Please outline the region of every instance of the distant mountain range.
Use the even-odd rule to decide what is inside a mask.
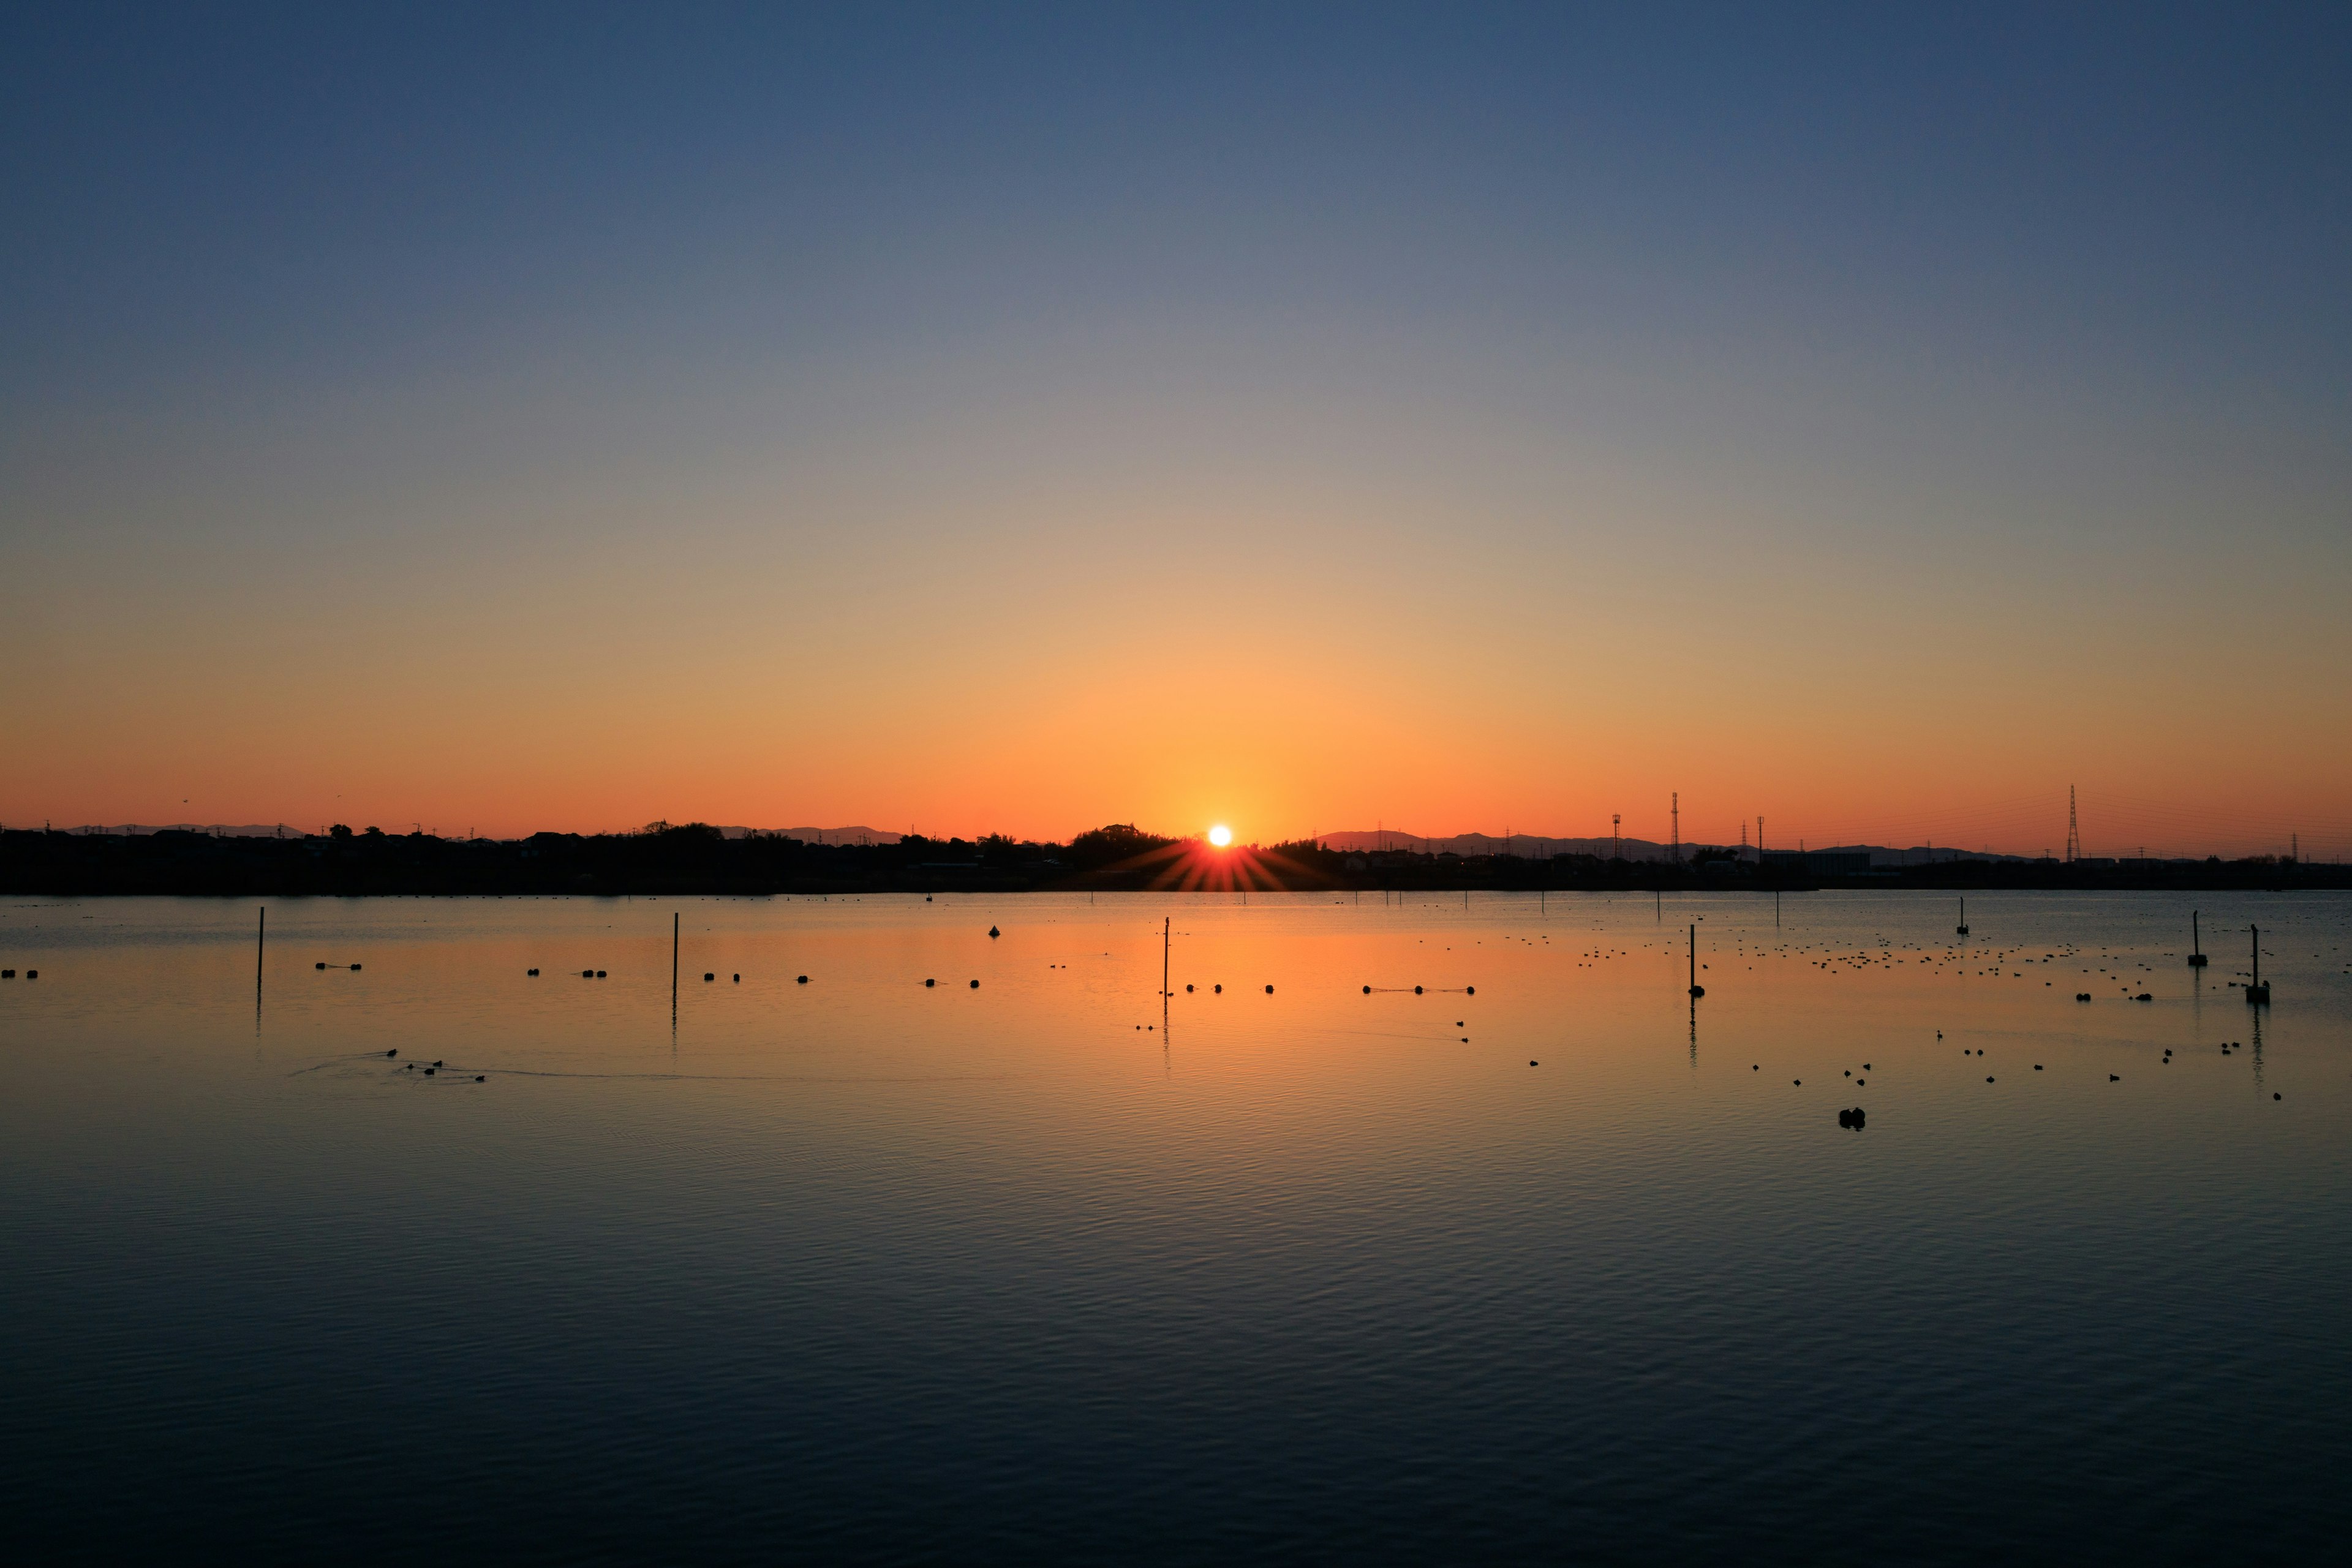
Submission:
[[[78,835],[142,836],[163,831],[184,831],[227,837],[277,837],[298,838],[316,830],[289,824],[239,825],[175,823],[165,825],[82,825],[65,830]]]
[[[1565,854],[1591,856],[1606,859],[1614,854],[1631,861],[1664,861],[1671,856],[1668,845],[1630,837],[1612,841],[1610,837],[1554,837],[1532,835],[1492,836],[1476,833],[1426,837],[1391,828],[1326,833],[1316,836],[1329,849],[1357,851],[1387,849],[1432,854],[1452,853],[1465,857],[1503,854],[1538,858]],[[1858,845],[1807,846],[1811,853],[1868,854],[1874,866],[1921,865],[1955,859],[2018,860],[2032,858],[1919,847]],[[1745,859],[1754,859],[1753,847],[1735,847]],[[1686,861],[1696,846],[1683,844],[1682,854]],[[1796,846],[1773,845],[1774,853]]]
[[[1580,837],[1554,837],[1532,835],[1493,836],[1478,833],[1425,837],[1393,828],[1322,833],[1317,840],[1329,849],[1360,852],[1383,849],[1474,857],[1501,854],[1538,859],[1563,854],[1609,858],[1612,852],[1630,861],[1653,862],[1669,858],[1668,846],[1641,838]],[[1872,866],[1897,867],[1962,858],[2012,862],[2034,858],[1916,847],[1906,848],[1876,845],[1811,846],[1813,853],[1869,854]],[[233,825],[181,823],[166,825],[82,826],[68,830],[77,834],[137,836],[169,830],[198,832],[225,837],[300,837],[306,830],[291,825]],[[800,826],[757,831],[826,845],[897,845],[906,836],[900,832],[855,825],[831,827]],[[755,830],[741,825],[728,825],[719,829],[729,839],[740,839]],[[1695,846],[1685,844],[1683,853],[1687,860]],[[1753,859],[1753,848],[1744,848],[1743,858]]]
[[[761,833],[776,835],[812,843],[836,845],[861,843],[896,845],[906,836],[901,833],[862,826],[823,828],[802,826],[775,829],[756,829]],[[727,838],[743,838],[755,829],[732,825],[721,826],[720,830]]]

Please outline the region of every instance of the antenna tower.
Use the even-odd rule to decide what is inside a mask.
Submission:
[[[2066,842],[2065,861],[2070,864],[2081,859],[2081,845],[2076,810],[2076,796],[2075,786],[2069,784],[2069,821]]]
[[[1619,828],[1622,815],[1612,813],[1612,860],[1622,858]]]
[[[1679,840],[1679,815],[1678,792],[1672,792],[1671,799],[1670,858],[1675,864],[1680,865]]]

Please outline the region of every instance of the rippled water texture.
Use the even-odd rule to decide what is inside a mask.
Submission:
[[[1979,1561],[2000,1554],[2238,1562],[2331,1554],[2350,1525],[2352,899],[2245,896],[2203,910],[2210,970],[2187,969],[2188,900],[2120,895],[1971,896],[1965,939],[1951,899],[1881,895],[1769,897],[1165,900],[1148,896],[677,901],[414,900],[275,902],[257,1005],[253,904],[27,901],[0,910],[0,1496],[17,1552],[583,1560],[1531,1559]],[[2257,1017],[2236,989],[2257,921],[2276,1001]],[[671,912],[682,914],[682,980],[671,1006]],[[1690,924],[1706,997],[1685,995]]]

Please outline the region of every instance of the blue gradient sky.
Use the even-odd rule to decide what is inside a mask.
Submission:
[[[1415,831],[1663,832],[1667,790],[1683,792],[1686,837],[1727,837],[1761,811],[1781,835],[2055,847],[2069,782],[2097,803],[2088,848],[2352,849],[2352,445],[2351,13],[2340,7],[1693,10],[225,10],[13,8],[1,24],[0,658],[11,674],[0,820],[354,820],[507,831],[696,817],[1062,834],[1115,817],[1178,831],[1228,819],[1249,838],[1401,821]]]

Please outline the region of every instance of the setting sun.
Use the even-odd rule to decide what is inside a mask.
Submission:
[[[1229,846],[1232,841],[1232,831],[1224,825],[1216,825],[1210,829],[1207,836],[1209,841],[1213,846],[1222,848]]]

